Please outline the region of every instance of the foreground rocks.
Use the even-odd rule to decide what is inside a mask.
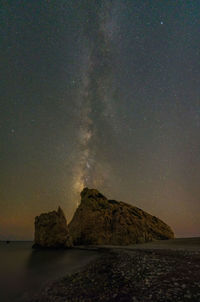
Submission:
[[[81,202],[75,213],[73,218],[68,228],[64,214],[59,206],[58,212],[54,211],[42,214],[40,216],[35,218],[35,242],[34,247],[45,247],[49,248],[66,247],[72,247],[72,241],[74,245],[128,245],[138,243],[142,243],[155,240],[169,239],[174,238],[174,233],[168,225],[156,217],[151,215],[140,209],[120,201],[109,200],[98,191],[94,189],[85,188],[81,193]]]
[[[69,275],[59,281],[49,284],[41,293],[38,297],[28,300],[34,302],[95,302],[127,302],[131,301],[146,302],[150,301],[157,302],[172,302],[183,301],[200,302],[200,252],[175,251],[159,250],[142,250],[122,251],[112,250],[103,254],[100,258],[86,266],[81,272]]]
[[[109,200],[98,191],[94,189],[85,188],[81,193],[81,202],[75,213],[73,218],[69,226],[69,230],[73,240],[74,245],[101,245],[105,244],[114,245],[126,245],[146,242],[154,240],[167,239],[174,238],[174,234],[170,227],[158,218],[149,214],[138,208],[125,203],[113,200]]]
[[[72,246],[72,240],[69,234],[69,232],[65,216],[61,208],[59,207],[57,211],[53,211],[48,213],[44,213],[39,216],[38,215],[35,219],[35,235],[33,248],[41,247],[44,248],[58,248],[62,247],[66,248]]]

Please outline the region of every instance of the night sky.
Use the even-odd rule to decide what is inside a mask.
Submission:
[[[200,236],[200,52],[200,1],[157,0],[147,1],[126,0],[116,1],[67,0],[51,1],[24,1],[1,1],[0,12],[0,181],[0,239],[33,239],[34,216],[55,209],[60,205],[70,221],[80,199],[79,194],[84,186],[96,188],[109,198],[124,201],[141,208],[162,219],[172,227],[177,237],[186,236]]]

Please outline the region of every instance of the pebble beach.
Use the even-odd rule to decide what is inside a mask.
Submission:
[[[159,301],[168,302],[183,301],[200,302],[200,251],[197,249],[190,250],[184,249],[177,250],[171,249],[127,249],[107,248],[101,251],[100,257],[85,266],[81,271],[68,275],[61,279],[46,285],[37,297],[33,297],[32,302],[83,302],[104,301],[108,302],[129,301],[142,302],[151,301],[155,302]]]

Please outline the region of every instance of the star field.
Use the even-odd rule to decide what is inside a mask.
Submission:
[[[133,204],[161,218],[174,229],[176,236],[199,236],[200,224],[199,216],[200,206],[200,73],[200,5],[198,1],[129,1],[92,1],[86,0],[70,1],[37,1],[9,1],[2,4],[0,10],[0,59],[1,63],[0,131],[0,207],[0,239],[33,239],[33,224],[35,215],[54,209],[59,205],[63,208],[69,221],[79,201],[79,193],[84,186],[95,187],[108,197]]]

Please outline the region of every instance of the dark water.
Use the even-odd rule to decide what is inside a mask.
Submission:
[[[98,252],[94,251],[76,250],[31,250],[32,242],[12,242],[8,244],[0,241],[0,302],[13,302],[24,301],[28,302],[30,297],[39,292],[44,285],[48,282],[77,271],[83,266],[98,256]]]

